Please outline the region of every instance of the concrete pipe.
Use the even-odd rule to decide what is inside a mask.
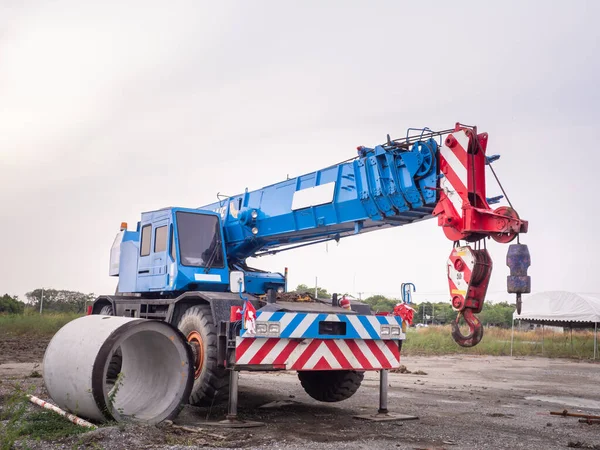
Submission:
[[[120,421],[129,420],[152,424],[174,417],[190,396],[194,378],[192,353],[183,335],[165,322],[131,318],[97,315],[90,315],[70,321],[54,335],[45,352],[43,364],[44,381],[50,397],[62,408],[82,417],[97,421],[112,420]],[[107,370],[113,356],[119,347],[122,355],[121,371],[114,386],[107,384]]]

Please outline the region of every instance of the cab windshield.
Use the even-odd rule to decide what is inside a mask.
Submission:
[[[221,242],[221,233],[217,216],[196,213],[182,212],[176,212],[176,216],[181,264],[185,266],[200,267],[205,267],[210,264],[210,267],[223,268],[224,266],[223,254]]]

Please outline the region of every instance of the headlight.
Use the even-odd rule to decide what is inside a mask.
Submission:
[[[391,335],[398,336],[400,335],[400,327],[396,326],[392,326],[394,327],[391,327]]]
[[[381,326],[381,335],[384,336],[389,336],[390,334],[390,327],[388,326]]]
[[[257,219],[258,216],[258,212],[256,210],[252,210],[251,214],[251,218],[253,219]]]
[[[265,336],[279,336],[280,330],[280,324],[277,322],[269,322],[265,321],[263,322],[257,322],[255,327],[255,331],[256,335]]]
[[[257,227],[253,227],[251,230],[252,234],[257,235],[259,230],[258,229]]]
[[[281,286],[280,285],[277,289],[278,294],[279,293],[283,293],[284,292],[284,288]]]

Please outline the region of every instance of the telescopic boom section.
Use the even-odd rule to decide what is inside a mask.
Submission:
[[[306,244],[338,239],[351,235],[388,227],[403,225],[431,217],[438,200],[438,145],[432,137],[414,142],[394,143],[377,146],[373,148],[358,147],[358,156],[354,159],[253,191],[230,197],[219,202],[201,208],[221,212],[228,258],[242,262],[245,258],[284,250]]]
[[[493,264],[486,250],[478,243],[487,236],[501,243],[508,243],[520,234],[527,232],[528,223],[520,219],[515,210],[505,206],[492,210],[486,197],[486,178],[485,167],[498,157],[486,157],[488,134],[478,134],[476,128],[456,124],[454,129],[437,132],[424,129],[417,135],[395,140],[371,148],[360,146],[356,158],[317,171],[253,191],[248,191],[200,208],[217,211],[221,214],[229,263],[245,265],[245,258],[272,253],[379,229],[404,225],[436,216],[445,235],[456,244],[448,261],[448,277],[452,306],[460,312],[452,335],[461,346],[474,346],[480,341],[483,331],[474,313],[481,311]],[[520,307],[520,294],[529,292],[531,282],[522,269],[529,265],[526,245],[521,248],[522,262],[509,258],[508,264],[520,264],[519,283],[509,280],[509,290],[516,293]],[[471,332],[466,337],[461,333],[457,323],[463,315]],[[476,243],[474,248],[459,245],[460,240]]]

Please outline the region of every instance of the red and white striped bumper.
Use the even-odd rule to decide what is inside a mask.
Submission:
[[[245,338],[237,337],[236,342],[236,366],[263,366],[267,368],[291,370],[333,370],[340,369],[373,370],[398,368],[400,364],[400,352],[399,341],[391,340],[335,339],[296,339],[274,338]]]

